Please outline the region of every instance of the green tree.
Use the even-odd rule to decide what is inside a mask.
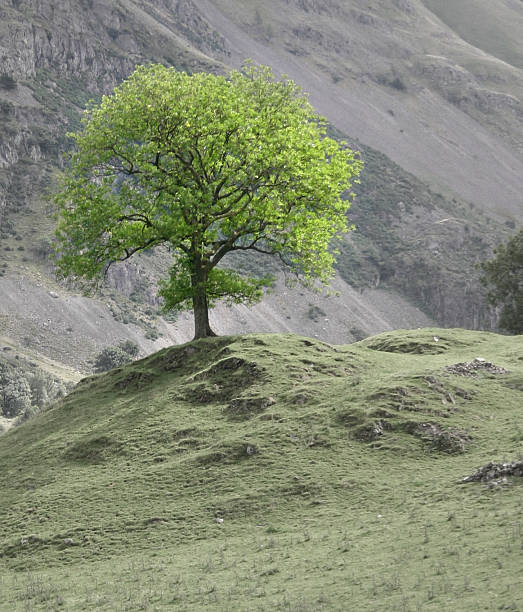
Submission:
[[[31,391],[31,401],[32,405],[40,406],[44,406],[49,400],[50,383],[54,380],[48,375],[41,371],[37,371],[28,379]]]
[[[1,387],[1,400],[3,416],[10,418],[14,417],[31,407],[31,391],[28,381],[23,377],[14,377],[9,379],[7,383]]]
[[[47,404],[65,395],[66,388],[63,382],[42,370],[38,370],[27,377],[31,390],[31,401],[32,405],[39,408],[43,408]]]
[[[94,361],[94,368],[96,372],[101,373],[130,362],[139,354],[139,346],[132,341],[128,340],[121,343],[117,346],[112,346],[104,348],[96,357]]]
[[[488,298],[491,304],[501,307],[499,324],[501,328],[515,334],[523,334],[523,228],[518,233],[507,241],[507,243],[499,245],[494,252],[495,258],[480,265],[484,272],[482,281],[489,291]]]
[[[331,278],[334,258],[328,247],[332,238],[348,230],[346,212],[349,207],[351,180],[358,177],[362,163],[350,149],[325,136],[326,126],[292,80],[274,81],[270,68],[248,65],[226,77],[202,73],[190,75],[160,65],[142,66],[98,105],[91,105],[83,119],[83,129],[72,135],[77,145],[55,198],[59,213],[57,236],[58,269],[63,275],[96,279],[114,262],[126,260],[138,252],[163,244],[169,246],[175,259],[169,277],[159,287],[167,308],[193,308],[196,338],[212,335],[207,309],[220,299],[238,303],[253,303],[261,298],[263,289],[273,281],[267,278],[246,278],[224,267],[222,260],[229,252],[250,250],[278,256],[306,282],[316,278],[325,283]]]

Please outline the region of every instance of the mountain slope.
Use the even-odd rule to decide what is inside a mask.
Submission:
[[[1,610],[12,610],[17,604],[34,609],[121,609],[180,607],[186,609],[345,609],[349,601],[354,609],[518,609],[521,603],[519,478],[508,478],[515,486],[461,482],[487,461],[516,460],[523,447],[517,420],[521,404],[523,372],[523,338],[457,330],[429,329],[412,332],[390,332],[350,346],[334,346],[292,335],[259,335],[215,338],[166,349],[139,362],[84,381],[58,405],[0,438],[0,518]]]
[[[342,298],[324,300],[302,290],[270,296],[255,310],[217,308],[213,325],[223,334],[257,330],[292,331],[344,342],[395,327],[416,327],[434,324],[492,329],[496,322],[495,314],[484,302],[475,265],[489,256],[493,247],[521,222],[520,120],[521,71],[466,43],[419,1],[374,2],[373,6],[357,1],[349,8],[333,0],[321,3],[308,0],[263,3],[192,0],[110,1],[12,0],[1,7],[0,30],[4,73],[0,77],[0,332],[12,342],[86,371],[89,359],[103,346],[131,338],[147,352],[191,337],[190,319],[177,315],[175,323],[159,318],[155,283],[169,264],[162,253],[116,269],[109,286],[94,302],[78,295],[78,288],[57,285],[48,260],[54,220],[44,195],[55,183],[57,170],[63,165],[62,154],[71,146],[66,131],[78,128],[80,112],[89,98],[98,98],[128,75],[137,62],[160,61],[186,70],[223,72],[250,56],[294,76],[311,94],[312,103],[333,122],[333,133],[359,149],[366,164],[358,199],[349,213],[358,230],[342,242],[336,284]],[[234,261],[234,266],[252,271],[272,264],[248,261]]]
[[[521,47],[521,33],[523,29],[523,15],[519,0],[505,0],[494,3],[483,0],[463,0],[458,3],[441,2],[437,0],[422,0],[426,6],[465,41],[519,69],[523,69],[523,51]]]
[[[363,0],[346,5],[335,0],[319,3],[315,2],[272,0],[260,8],[256,2],[237,3],[230,0],[200,0],[197,5],[231,46],[231,61],[239,63],[247,56],[270,64],[294,78],[310,93],[313,104],[342,131],[387,154],[392,160],[444,192],[457,195],[503,217],[522,217],[521,177],[523,173],[523,107],[521,101],[523,89],[523,73],[520,68],[504,63],[467,43],[435,17],[420,1],[376,2],[371,6]],[[523,19],[523,7],[513,9]]]

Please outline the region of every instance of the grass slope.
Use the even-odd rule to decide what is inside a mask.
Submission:
[[[523,337],[507,337],[481,332],[433,329],[383,334],[343,348],[292,335],[257,335],[213,338],[167,349],[126,367],[83,380],[63,402],[0,438],[0,610],[179,610],[519,610],[523,605],[521,568],[523,489],[517,477],[511,486],[488,486],[460,481],[490,460],[515,460],[522,452]],[[496,365],[495,369],[480,361],[463,376],[451,364],[470,363],[479,356]]]

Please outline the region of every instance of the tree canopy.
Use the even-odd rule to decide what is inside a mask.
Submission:
[[[501,328],[515,334],[523,334],[523,229],[522,229],[505,243],[498,246],[494,251],[495,257],[481,265],[484,272],[482,280],[489,290],[488,297],[491,304],[501,307],[499,323]]]
[[[195,319],[195,338],[213,334],[208,321],[208,308],[217,300],[251,303],[261,299],[263,288],[271,284],[271,279],[242,276],[224,266],[223,258],[230,252],[248,250],[278,256],[304,279],[318,279],[326,284],[332,275],[333,255],[328,246],[332,238],[348,230],[347,213],[351,198],[351,180],[357,179],[362,163],[346,145],[326,137],[326,121],[317,115],[298,86],[290,80],[275,80],[270,69],[247,64],[242,71],[232,71],[227,77],[203,73],[190,75],[162,65],[141,66],[98,105],[92,104],[84,113],[82,129],[71,135],[77,144],[54,198],[58,207],[57,248],[57,268],[62,275],[93,279],[103,274],[112,263],[126,260],[138,252],[163,244],[171,249],[174,260],[170,275],[159,287],[167,308],[193,308]]]

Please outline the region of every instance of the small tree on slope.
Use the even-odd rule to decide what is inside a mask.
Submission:
[[[480,265],[484,272],[482,279],[483,284],[489,289],[488,298],[491,304],[501,306],[501,311],[499,323],[501,328],[515,334],[523,334],[523,228],[518,233],[508,240],[506,244],[499,245],[494,252],[496,257]]]
[[[125,260],[138,252],[163,244],[172,250],[174,261],[169,277],[159,288],[167,309],[183,307],[194,310],[195,338],[214,335],[209,325],[208,309],[217,299],[254,304],[271,279],[245,278],[218,265],[229,252],[250,250],[279,256],[305,280],[317,279],[327,283],[332,274],[333,256],[327,248],[332,238],[348,230],[346,212],[350,203],[340,195],[351,188],[351,180],[359,175],[361,163],[351,150],[325,136],[325,121],[318,116],[293,81],[274,81],[270,68],[248,65],[226,77],[202,73],[190,75],[159,65],[138,67],[128,80],[85,112],[82,129],[73,135],[77,145],[54,199],[58,207],[57,249],[59,273],[93,279],[103,274],[112,263]]]

